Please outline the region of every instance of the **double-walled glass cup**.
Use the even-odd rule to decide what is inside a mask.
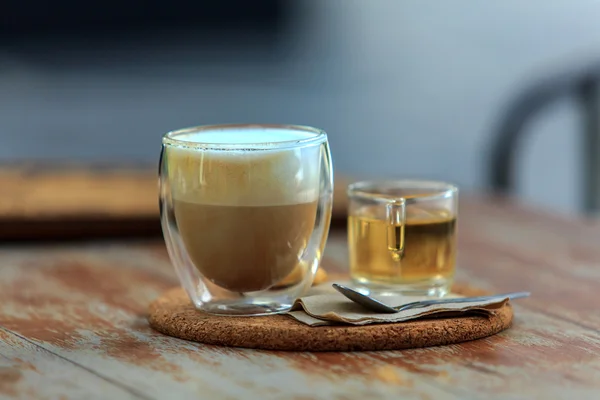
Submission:
[[[321,258],[328,234],[332,208],[333,174],[326,132],[311,127],[280,125],[216,125],[198,127],[169,132],[163,138],[160,166],[160,205],[162,229],[170,257],[183,287],[196,307],[209,313],[227,315],[257,315],[284,312],[290,309],[294,301],[310,288]]]
[[[355,285],[370,291],[384,293],[388,292],[422,296],[442,296],[448,293],[454,278],[456,261],[456,222],[458,214],[458,187],[442,182],[414,180],[355,182],[348,187],[349,202],[348,239],[351,277]]]

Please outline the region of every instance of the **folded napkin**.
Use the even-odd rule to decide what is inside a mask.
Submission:
[[[378,323],[391,323],[402,322],[422,318],[436,318],[470,314],[488,315],[494,312],[506,303],[507,299],[462,303],[450,303],[410,309],[396,313],[379,313],[371,311],[360,305],[351,301],[331,287],[329,282],[312,288],[307,295],[297,300],[288,315],[300,322],[312,326],[347,324],[352,325],[364,325]],[[420,300],[432,299],[429,297],[422,297],[395,295],[391,296],[373,297],[390,306],[397,306]],[[447,298],[455,298],[464,297],[457,294],[449,294]]]

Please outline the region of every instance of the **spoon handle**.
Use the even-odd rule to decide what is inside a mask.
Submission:
[[[507,298],[511,300],[530,296],[530,292],[513,292],[511,293],[499,294],[495,295],[459,298],[454,298],[436,299],[419,301],[408,303],[396,308],[398,312],[409,309],[425,307],[431,305],[451,303],[460,303],[475,302],[484,301]]]

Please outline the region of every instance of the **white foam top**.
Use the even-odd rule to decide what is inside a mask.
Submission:
[[[311,146],[263,151],[229,151],[167,146],[165,159],[167,163],[168,173],[172,195],[176,199],[199,204],[249,206],[264,206],[294,204],[316,201],[319,194],[319,187],[321,155],[321,146]],[[202,143],[212,140],[219,143],[240,143],[236,138],[243,136],[250,143],[259,143],[264,137],[273,143],[274,137],[295,140],[309,136],[299,136],[297,131],[291,136],[289,131],[281,131],[272,136],[273,130],[268,129],[268,134],[252,133],[236,131],[203,133],[193,133],[188,136]],[[181,135],[177,135],[178,140],[186,140]]]
[[[219,144],[242,144],[265,143],[274,143],[307,139],[316,136],[311,132],[306,132],[299,130],[289,129],[267,128],[260,127],[256,128],[250,128],[240,129],[230,128],[212,129],[209,131],[198,131],[180,134],[173,137],[173,139],[196,143]]]

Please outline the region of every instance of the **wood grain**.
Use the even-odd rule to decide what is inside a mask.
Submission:
[[[177,282],[161,241],[136,242],[132,241],[14,245],[0,246],[0,398],[112,398],[202,398],[223,399],[246,398],[277,399],[457,399],[474,398],[507,399],[542,398],[596,399],[600,389],[600,323],[596,306],[600,301],[600,268],[600,225],[591,221],[579,221],[508,202],[482,197],[462,200],[459,221],[459,281],[494,292],[523,289],[532,290],[533,296],[514,303],[515,318],[513,328],[485,339],[448,346],[398,351],[339,353],[280,352],[203,345],[162,335],[150,329],[145,319],[148,304]],[[332,233],[325,253],[331,278],[345,269],[347,257],[344,232]]]
[[[11,398],[59,398],[67,393],[71,396],[77,398],[104,399],[108,397],[131,399],[138,398],[137,393],[121,386],[118,382],[112,381],[69,360],[61,357],[33,343],[27,338],[0,328],[0,397],[5,396]],[[95,392],[90,392],[90,387],[97,388]]]
[[[81,168],[77,166],[63,165],[42,166],[40,165],[6,167],[0,170],[0,186],[6,195],[0,196],[0,240],[93,238],[140,236],[146,237],[160,235],[160,224],[158,215],[158,183],[156,171],[145,168]]]

